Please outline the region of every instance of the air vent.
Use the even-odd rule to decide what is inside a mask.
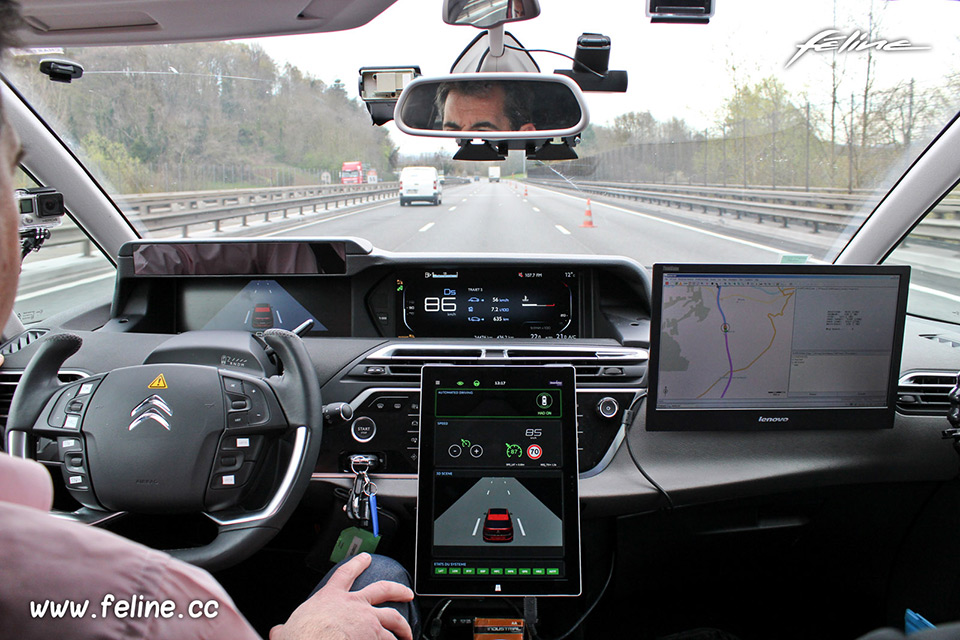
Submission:
[[[13,354],[19,351],[37,339],[48,333],[49,329],[30,329],[25,331],[1,346],[0,347],[0,354],[5,356]]]
[[[901,413],[913,415],[946,415],[949,409],[948,394],[957,384],[957,373],[945,371],[918,371],[902,376],[899,382],[897,408]]]
[[[541,365],[548,364],[571,364],[575,366],[578,382],[635,383],[644,375],[648,355],[646,350],[626,347],[592,348],[555,346],[533,347],[453,347],[446,345],[425,345],[416,347],[400,346],[389,346],[373,352],[351,370],[350,376],[354,378],[389,380],[393,382],[408,382],[419,383],[421,369],[424,364]]]
[[[0,433],[4,432],[11,402],[15,391],[23,372],[5,372],[0,369]],[[58,375],[61,382],[73,382],[87,376],[74,372],[62,372]]]
[[[941,335],[935,334],[922,334],[920,337],[954,348],[960,347],[960,338],[956,339]]]

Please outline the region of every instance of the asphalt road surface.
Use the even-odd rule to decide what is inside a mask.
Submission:
[[[240,232],[268,237],[317,237],[354,236],[368,240],[379,249],[399,252],[565,254],[589,254],[627,256],[648,267],[656,262],[699,262],[776,263],[785,254],[800,253],[819,258],[829,253],[835,237],[828,233],[815,234],[797,225],[785,230],[779,225],[665,208],[641,203],[592,200],[590,209],[592,226],[585,226],[587,196],[509,181],[494,183],[485,181],[445,187],[442,206],[418,203],[400,208],[398,199],[337,209],[308,216],[302,222],[262,223],[241,229],[224,229],[225,237]],[[79,258],[90,266],[80,268],[66,256],[31,264],[24,269],[16,309],[28,321],[96,300],[110,301],[114,271],[100,258]],[[933,290],[924,292],[951,306],[958,301],[954,296]],[[914,284],[926,284],[924,276],[915,269]],[[192,234],[204,238],[202,230]]]
[[[562,546],[562,521],[515,478],[483,477],[436,520],[434,527],[434,545],[446,546]],[[510,512],[514,530],[513,542],[483,542],[482,532],[485,518],[489,508],[506,508]]]

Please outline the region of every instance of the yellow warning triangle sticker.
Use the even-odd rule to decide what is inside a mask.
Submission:
[[[167,389],[168,387],[164,375],[160,374],[148,385],[148,389]]]

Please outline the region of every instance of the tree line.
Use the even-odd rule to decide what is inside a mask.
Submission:
[[[259,46],[237,43],[199,43],[183,45],[66,49],[62,55],[83,65],[84,77],[69,84],[52,82],[38,71],[39,56],[27,55],[12,58],[6,70],[14,83],[68,141],[78,141],[84,163],[96,169],[121,192],[148,192],[236,186],[270,186],[278,184],[315,183],[325,171],[337,182],[342,161],[360,160],[384,177],[395,165],[397,151],[386,130],[373,126],[364,106],[350,97],[342,83],[327,84],[290,65],[279,66]]]
[[[699,131],[678,117],[660,121],[647,111],[625,113],[615,118],[611,125],[591,125],[584,133],[578,151],[582,159],[554,167],[566,175],[605,180],[649,182],[678,182],[751,186],[856,189],[876,185],[896,163],[904,161],[906,149],[925,140],[923,132],[942,124],[948,109],[953,108],[960,85],[960,73],[955,73],[938,88],[921,88],[910,78],[883,89],[873,87],[870,78],[846,99],[835,85],[826,104],[814,104],[804,95],[791,95],[778,78],[768,77],[754,83],[737,84],[721,106],[713,125]],[[533,173],[546,176],[553,172],[542,166]]]

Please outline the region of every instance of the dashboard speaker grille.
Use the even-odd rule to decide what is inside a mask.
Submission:
[[[948,394],[957,383],[957,373],[946,371],[917,371],[902,376],[899,382],[897,408],[902,413],[912,415],[946,415],[949,409]]]

